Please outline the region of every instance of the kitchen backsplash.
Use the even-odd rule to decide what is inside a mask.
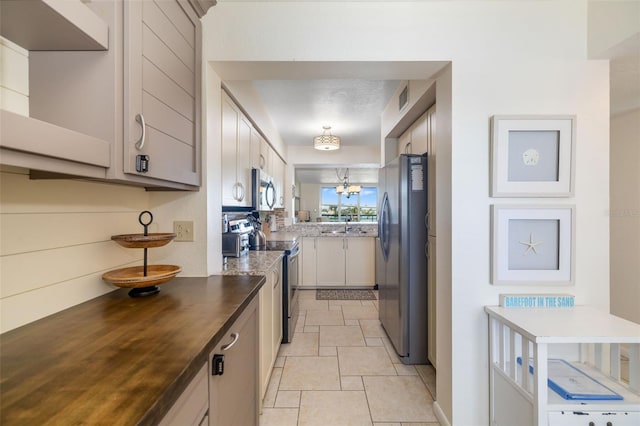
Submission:
[[[323,231],[340,231],[345,229],[345,223],[339,223],[321,222],[317,223],[311,222],[306,223],[299,223],[284,227],[282,231],[296,233],[302,236],[317,236]],[[377,223],[371,223],[355,222],[347,225],[351,232],[356,233],[360,231],[366,232],[366,236],[377,237],[378,227]]]

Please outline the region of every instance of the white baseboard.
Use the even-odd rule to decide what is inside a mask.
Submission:
[[[437,401],[434,401],[433,406],[433,411],[441,426],[451,426],[450,422],[442,410]]]

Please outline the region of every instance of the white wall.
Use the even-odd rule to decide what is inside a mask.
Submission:
[[[438,330],[451,336],[451,377],[449,383],[438,383],[438,403],[451,423],[464,425],[488,424],[488,405],[487,321],[482,306],[497,303],[499,294],[505,292],[569,292],[576,295],[578,303],[593,305],[605,310],[609,309],[608,128],[608,63],[586,60],[587,4],[578,1],[534,2],[450,2],[220,2],[203,20],[213,34],[205,50],[205,60],[246,61],[249,67],[252,61],[451,61],[451,240],[451,317],[452,330]],[[576,197],[556,200],[494,199],[489,198],[489,118],[495,114],[577,114]],[[492,203],[528,203],[575,204],[577,208],[576,284],[570,287],[522,286],[496,287],[489,284],[489,208]]]
[[[322,185],[318,184],[306,183],[300,183],[300,210],[308,210],[310,213],[310,221],[315,222],[317,218],[321,216],[320,205],[320,190]]]
[[[611,143],[610,148],[611,180],[610,184],[611,198],[610,203],[611,209],[610,216],[611,246],[610,250],[611,268],[611,313],[640,324],[640,174],[640,109],[611,117]]]
[[[80,181],[50,180],[30,180],[26,170],[4,167],[0,173],[0,332],[7,331],[116,289],[101,279],[102,274],[110,270],[142,264],[142,250],[125,249],[110,239],[112,235],[142,232],[138,220],[139,213],[148,208],[148,195],[144,189]],[[158,223],[164,220],[161,214],[156,214],[154,223],[150,227],[150,232],[161,232]]]

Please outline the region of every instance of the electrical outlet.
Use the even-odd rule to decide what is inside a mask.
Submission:
[[[179,241],[190,242],[194,241],[194,226],[193,221],[173,221],[174,232],[176,235],[175,241]]]

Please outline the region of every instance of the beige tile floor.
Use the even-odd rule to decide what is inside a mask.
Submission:
[[[300,317],[292,342],[281,346],[263,403],[260,426],[305,426],[309,425],[328,426],[355,425],[386,426],[439,426],[433,411],[435,372],[431,366],[406,366],[398,359],[378,319],[377,301],[319,301],[315,299],[315,290],[302,290],[300,297]]]

